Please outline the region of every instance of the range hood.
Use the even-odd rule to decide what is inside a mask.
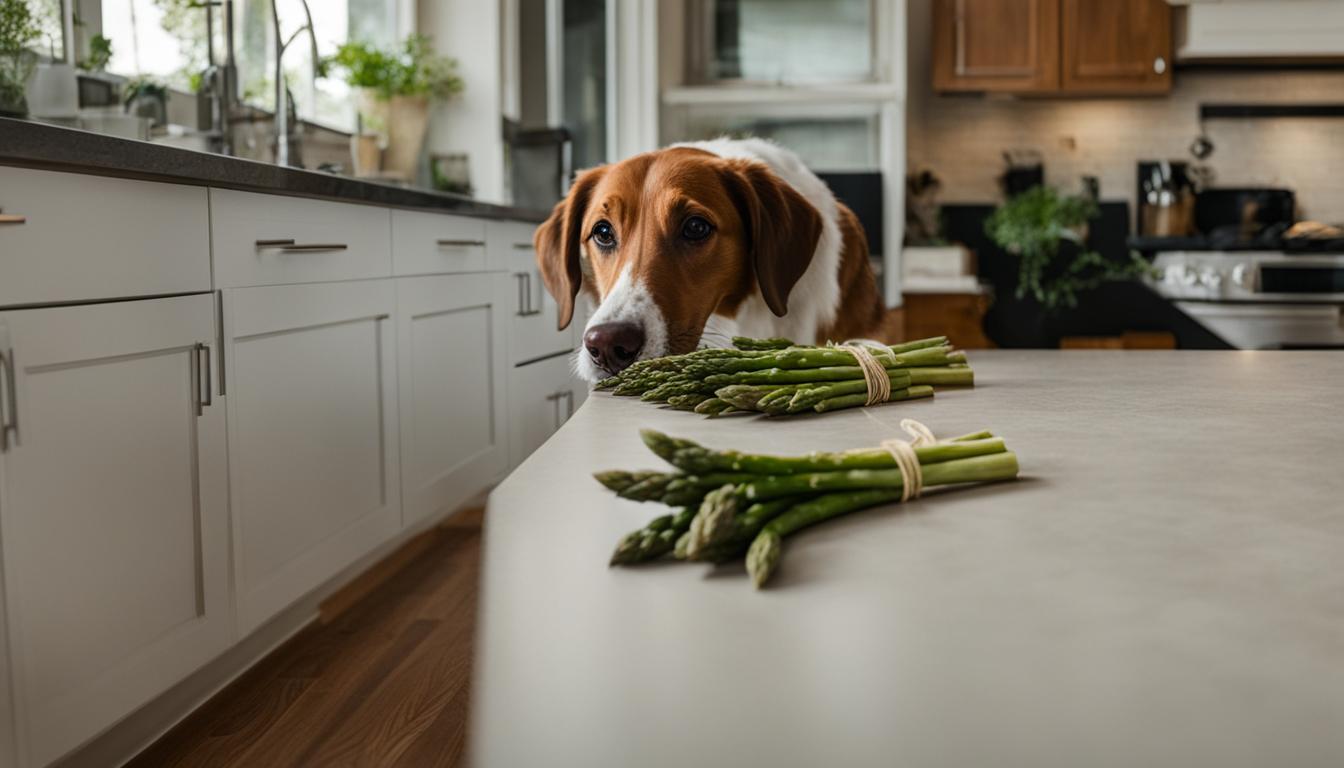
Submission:
[[[1171,5],[1179,7],[1174,28],[1176,60],[1181,61],[1323,60],[1334,59],[1344,61],[1344,3],[1339,0],[1168,0]]]

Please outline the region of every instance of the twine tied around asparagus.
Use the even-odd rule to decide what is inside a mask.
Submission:
[[[890,453],[902,475],[901,503],[922,495],[923,485],[922,469],[915,448],[919,446],[930,445],[938,442],[930,429],[919,421],[907,418],[899,422],[902,429],[911,436],[912,440],[890,439],[881,442],[880,446]]]
[[[872,406],[889,400],[892,392],[888,373],[884,364],[877,359],[876,353],[888,358],[892,357],[891,349],[878,343],[864,340],[850,340],[843,344],[835,345],[836,349],[850,353],[855,359],[863,374],[867,389],[867,406]]]

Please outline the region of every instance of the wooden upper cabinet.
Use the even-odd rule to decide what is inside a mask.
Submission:
[[[993,91],[1026,92],[1056,90],[1059,84],[1059,0],[935,0],[933,19],[933,73],[935,90],[944,91]]]
[[[933,0],[933,78],[935,91],[976,91],[1033,94],[1163,94],[1171,89],[1171,10],[1165,0]]]
[[[1171,8],[1165,0],[1062,0],[1062,48],[1061,89],[1068,92],[1107,94],[1120,93],[1165,93],[1171,90],[1172,29]]]

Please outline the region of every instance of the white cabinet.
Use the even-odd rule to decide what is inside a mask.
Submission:
[[[491,264],[488,258],[485,220],[443,214],[393,210],[392,214],[393,266],[395,275],[406,275],[473,272],[504,269],[503,263]]]
[[[0,464],[0,566],[12,688],[18,765],[37,766],[51,762],[159,694],[222,651],[233,638],[228,585],[228,537],[225,418],[216,390],[214,296],[202,295],[0,313],[0,399],[5,427]]]
[[[221,288],[377,278],[392,276],[391,211],[380,207],[294,198],[219,189],[210,189],[211,238],[215,285]]]
[[[563,354],[517,367],[510,371],[510,466],[515,468],[552,435],[573,413],[587,395],[587,386],[572,374],[570,355]]]
[[[515,363],[531,361],[573,349],[572,325],[562,330],[558,328],[558,305],[542,283],[532,239],[535,225],[510,222],[491,222],[490,235],[490,246],[496,262],[508,265],[515,299],[511,325],[510,356]]]
[[[510,304],[507,276],[498,272],[468,275],[404,278],[396,280],[399,385],[401,419],[403,523],[408,526],[429,516],[449,511],[492,483],[505,471],[507,465],[505,332]]]
[[[230,491],[233,527],[235,590],[240,632],[246,633],[397,533],[400,528],[399,438],[396,372],[397,354],[393,317],[396,312],[395,284],[391,279],[225,290],[224,297],[229,435]]]
[[[211,287],[207,194],[205,188],[0,166],[0,306],[63,302],[208,291]]]

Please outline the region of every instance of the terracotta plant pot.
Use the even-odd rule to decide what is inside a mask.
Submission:
[[[388,103],[388,144],[383,159],[383,173],[411,182],[416,178],[429,118],[429,102],[426,96],[393,96]]]

